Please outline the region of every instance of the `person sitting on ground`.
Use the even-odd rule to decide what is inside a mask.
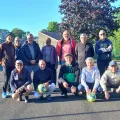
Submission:
[[[79,66],[74,64],[73,66],[72,63],[73,58],[72,54],[68,54],[70,53],[67,54],[64,56],[65,60],[65,65],[63,65],[61,66],[58,78],[58,84],[61,91],[62,98],[67,98],[67,88],[70,88],[71,92],[77,96],[78,95],[78,91],[77,89],[79,82],[80,69],[77,67]]]
[[[11,72],[10,85],[12,92],[13,92],[12,97],[13,99],[17,99],[17,101],[21,101],[22,99],[23,92],[25,95],[25,103],[29,102],[29,97],[28,97],[29,95],[32,91],[33,90],[31,84],[32,82],[29,71],[25,68],[24,69],[22,60],[17,60],[15,63],[15,69]]]
[[[50,71],[52,70],[46,67],[46,62],[43,60],[39,60],[38,66],[39,64],[39,69],[34,73],[33,80],[34,90],[35,90],[34,94],[35,98],[38,98],[42,100],[43,98],[43,94],[38,92],[37,89],[38,91],[38,87],[40,84],[44,84],[46,88],[47,92],[46,90],[46,97],[48,101],[51,101],[52,100],[51,95],[53,92],[55,88],[54,78],[53,73],[54,72]]]
[[[100,80],[100,73],[97,67],[95,66],[94,65],[94,59],[91,57],[87,57],[85,61],[87,66],[82,69],[82,72],[80,78],[81,76],[81,84],[79,84],[78,89],[79,91],[84,92],[85,90],[86,94],[88,94],[92,92],[94,94],[98,93],[96,92],[101,92],[100,85],[99,86]]]
[[[102,76],[101,79],[100,84],[104,92],[106,100],[107,99],[111,98],[110,97],[110,95],[108,91],[108,88],[116,88],[116,93],[120,93],[120,69],[119,69],[117,64],[116,61],[111,61],[109,64],[108,68]]]

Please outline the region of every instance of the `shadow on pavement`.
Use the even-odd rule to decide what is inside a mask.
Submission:
[[[51,115],[45,116],[33,117],[27,118],[13,119],[9,119],[12,120],[25,120],[30,119],[28,120],[33,119],[38,119],[51,118],[55,118],[55,116],[57,120],[58,117],[62,117],[73,116],[78,116],[83,115],[94,114],[92,115],[96,114],[94,115],[98,114],[102,114],[103,112],[103,114],[108,113],[120,112],[120,110],[109,110],[107,111],[101,111],[89,112],[85,112],[81,113],[83,112],[79,113],[67,114],[61,114]]]

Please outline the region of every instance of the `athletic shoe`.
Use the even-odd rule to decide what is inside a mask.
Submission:
[[[2,98],[6,98],[7,97],[6,92],[3,92],[2,94]]]

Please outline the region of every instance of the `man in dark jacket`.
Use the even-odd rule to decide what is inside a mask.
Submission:
[[[35,72],[38,68],[38,64],[37,66],[39,59],[42,59],[42,54],[40,50],[39,45],[35,42],[32,34],[28,34],[26,43],[23,45],[23,51],[24,59],[24,63],[26,66],[26,67],[30,72],[30,74],[33,70]]]
[[[87,41],[88,39],[87,35],[84,33],[80,35],[80,40],[81,42],[77,44],[75,50],[78,62],[80,69],[81,69],[86,66],[85,59],[88,57],[93,57],[94,56],[94,52],[93,45]]]
[[[95,47],[95,51],[97,55],[97,65],[100,72],[101,77],[105,71],[108,67],[110,60],[111,62],[112,56],[112,47],[113,49],[112,45],[113,46],[111,41],[110,40],[106,38],[106,34],[104,30],[100,30],[99,34],[99,38],[100,38],[96,43]]]
[[[22,99],[22,94],[25,93],[25,103],[27,103],[29,99],[28,100],[28,96],[32,91],[32,86],[30,85],[32,82],[29,71],[25,68],[23,68],[23,62],[21,60],[17,60],[15,66],[16,68],[12,71],[11,75],[10,84],[11,89],[13,93],[12,96],[13,99],[18,99],[16,100],[21,101]]]
[[[65,61],[66,61],[65,65],[63,65],[61,66],[58,78],[58,84],[61,91],[62,98],[66,98],[67,96],[67,88],[70,88],[71,92],[76,95],[78,95],[78,88],[77,90],[79,83],[80,69],[79,70],[78,65],[72,65],[72,58],[73,60],[72,56],[73,58],[72,54],[66,54],[65,57]]]
[[[47,90],[47,95],[46,93],[47,99],[48,101],[52,100],[51,97],[51,95],[55,88],[54,78],[53,73],[49,68],[46,68],[46,64],[44,60],[40,60],[39,63],[39,69],[34,73],[33,82],[35,93],[34,94],[35,98],[39,98],[37,97],[43,98],[43,94],[39,93],[38,94],[37,88],[38,90],[38,85],[43,84],[44,84]]]
[[[6,41],[5,42],[1,44],[0,49],[0,58],[3,69],[4,77],[4,82],[3,89],[2,98],[6,98],[8,94],[9,95],[12,95],[9,82],[10,82],[10,78],[11,72],[14,68],[15,66],[15,48],[13,44],[12,43],[14,39],[14,34],[12,33],[8,33],[6,37]]]

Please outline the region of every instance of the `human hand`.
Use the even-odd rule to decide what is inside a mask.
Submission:
[[[105,98],[108,100],[110,97],[110,93],[109,95],[108,91],[103,92],[105,93]]]
[[[94,87],[92,90],[93,95],[94,94],[96,94],[96,89]]]
[[[31,64],[35,64],[36,62],[36,60],[31,60],[31,62],[30,60]]]
[[[120,93],[120,88],[117,88],[116,91],[116,93]]]
[[[68,88],[68,83],[67,82],[63,82],[63,86],[66,88]]]

